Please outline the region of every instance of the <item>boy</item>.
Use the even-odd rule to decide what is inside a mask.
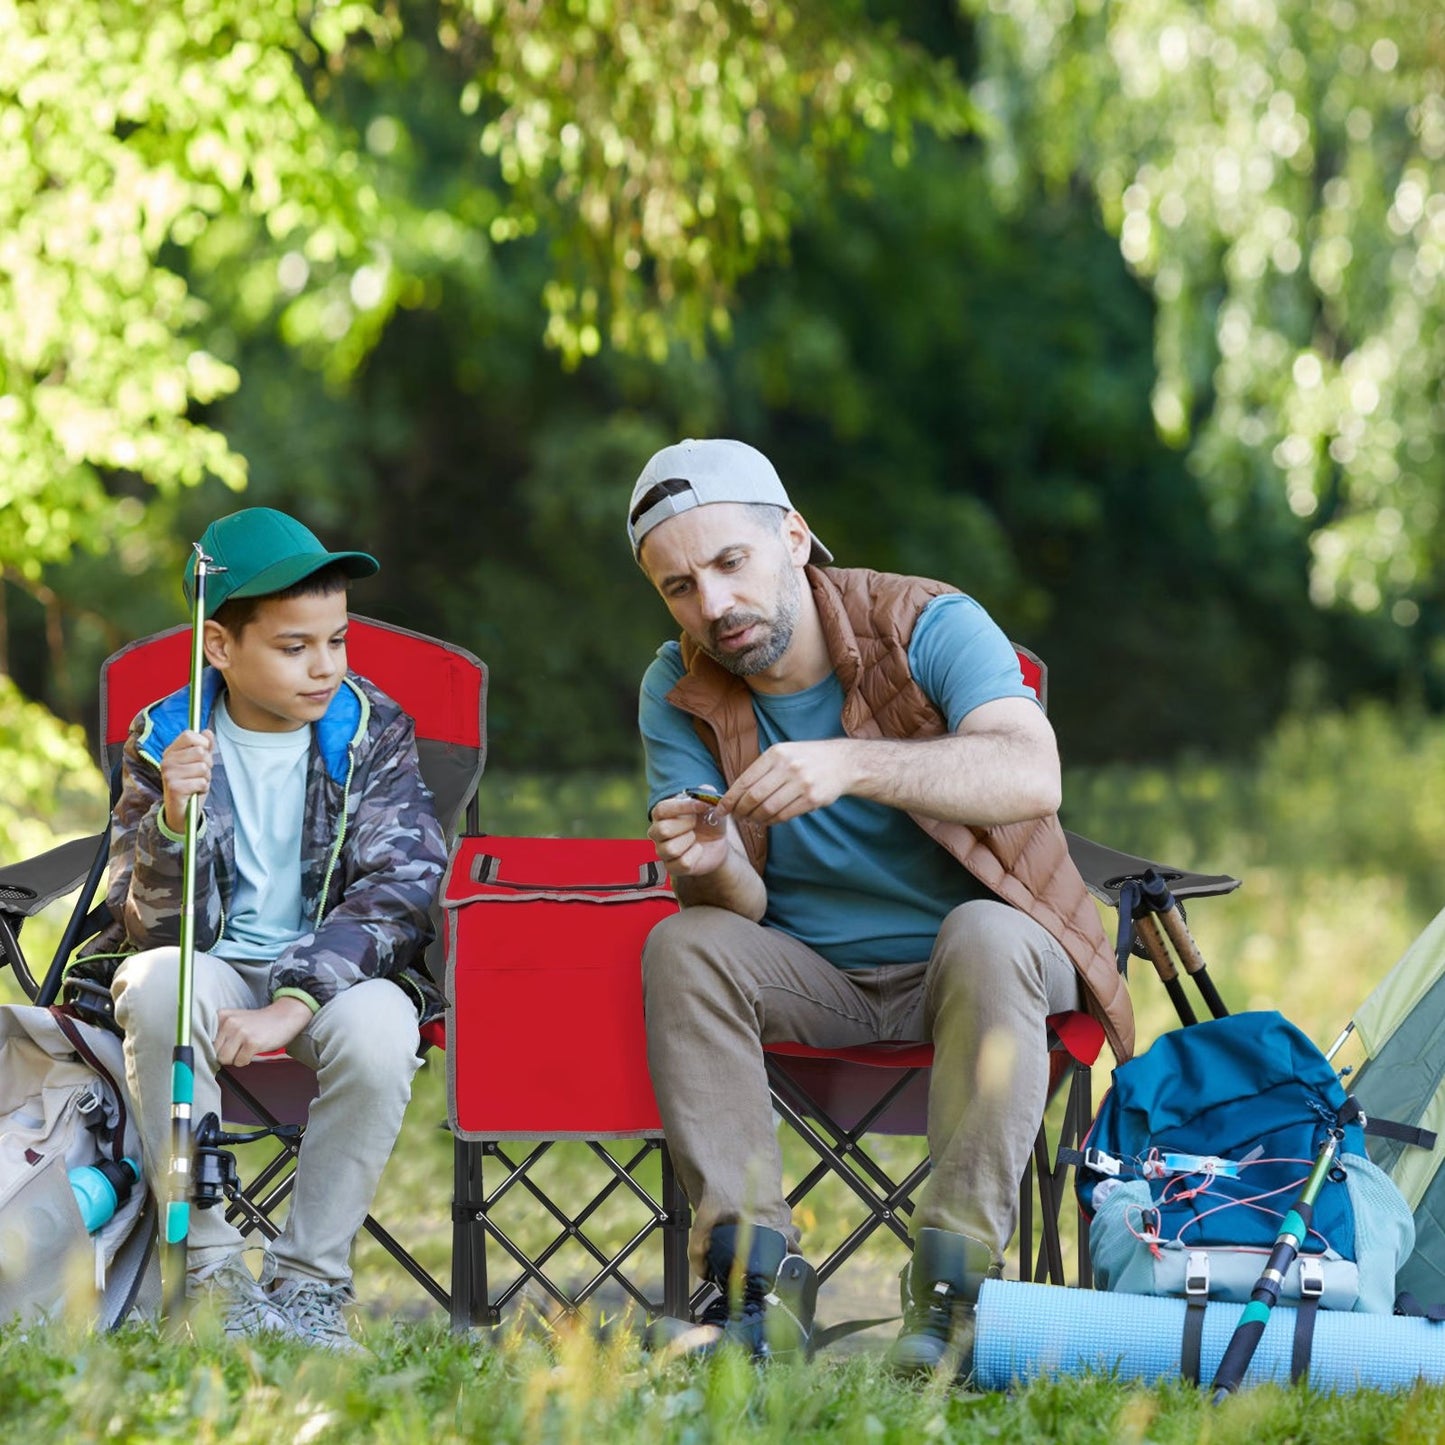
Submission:
[[[419,769],[411,719],[376,687],[346,670],[347,584],[379,569],[365,552],[329,553],[309,530],[282,512],[254,507],[213,522],[200,541],[209,559],[203,628],[202,733],[188,730],[186,687],[140,712],[124,748],[122,791],[114,813],[108,902],[116,922],[81,969],[109,983],[117,1022],[124,1031],[127,1082],[140,1117],[149,1176],[163,1198],[170,1153],[171,1056],[175,1031],[186,799],[201,800],[196,873],[193,1042],[195,1047],[194,1120],[220,1107],[215,1071],[279,1048],[318,1072],[319,1096],[312,1105],[286,1226],[265,1257],[259,1283],[242,1259],[243,1238],[218,1207],[190,1211],[187,1293],[214,1303],[230,1336],[274,1331],[342,1351],[358,1351],[340,1307],[353,1299],[348,1256],[402,1122],[418,1057],[419,1021],[436,1015],[442,1002],[419,964],[432,934],[429,911],[445,861],[445,842]],[[189,599],[194,581],[194,555],[183,580]]]

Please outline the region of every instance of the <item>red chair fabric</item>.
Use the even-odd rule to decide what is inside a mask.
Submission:
[[[454,1321],[460,1325],[496,1323],[506,1305],[528,1285],[565,1311],[576,1310],[606,1286],[619,1289],[649,1316],[686,1310],[688,1205],[672,1173],[646,1063],[640,960],[647,933],[678,906],[651,843],[638,839],[554,839],[481,836],[460,839],[443,886],[447,947],[449,1117],[458,1144],[453,1243]],[[636,1262],[638,1249],[656,1232],[662,1241],[662,1291],[659,1299]],[[510,1280],[494,1290],[488,1280],[487,1247],[489,1240],[517,1267]],[[554,1145],[574,1152],[565,1195],[548,1181]],[[620,1152],[600,1142],[619,1138],[641,1142]],[[490,1189],[484,1176],[488,1159],[501,1168]],[[660,1185],[648,1182],[654,1154],[660,1162]]]
[[[639,960],[648,932],[678,905],[651,843],[644,839],[555,839],[482,836],[460,839],[441,892],[447,930],[450,1110],[452,1127],[461,1139],[654,1137],[662,1132],[646,1064]]]

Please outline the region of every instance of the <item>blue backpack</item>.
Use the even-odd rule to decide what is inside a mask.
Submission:
[[[1395,1273],[1413,1249],[1413,1219],[1398,1190],[1366,1156],[1362,1122],[1330,1064],[1311,1040],[1276,1012],[1254,1012],[1203,1022],[1163,1035],[1144,1053],[1117,1068],[1079,1157],[1076,1187],[1081,1208],[1090,1222],[1090,1250],[1097,1286],[1124,1292],[1247,1301],[1281,1225],[1331,1127],[1344,1129],[1336,1162],[1315,1204],[1312,1229],[1285,1281],[1281,1301],[1390,1314],[1395,1300]]]

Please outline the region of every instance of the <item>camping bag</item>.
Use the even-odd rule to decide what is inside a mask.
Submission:
[[[69,1171],[142,1158],[139,1136],[123,1084],[122,1044],[115,1036],[79,1022],[58,1009],[0,1006],[0,1325],[16,1318],[29,1322],[71,1312],[112,1329],[135,1312],[156,1314],[160,1300],[155,1209],[143,1176],[95,1234],[88,1233]]]
[[[519,838],[484,835],[459,838],[442,889],[447,941],[449,1113],[452,1129],[462,1139],[660,1136],[661,1126],[647,1068],[640,967],[643,944],[655,924],[678,909],[668,880],[651,843],[644,839]]]
[[[1163,1035],[1146,1052],[1118,1067],[1083,1146],[1076,1186],[1083,1213],[1090,1219],[1090,1254],[1098,1287],[1130,1293],[1246,1301],[1327,1134],[1350,1101],[1328,1061],[1308,1037],[1276,1012],[1253,1012],[1204,1022]],[[1280,1303],[1307,1302],[1324,1308],[1389,1314],[1394,1304],[1396,1272],[1413,1248],[1413,1220],[1398,1190],[1365,1155],[1363,1130],[1359,1121],[1345,1124],[1339,1154],[1315,1204],[1312,1228],[1283,1284]]]

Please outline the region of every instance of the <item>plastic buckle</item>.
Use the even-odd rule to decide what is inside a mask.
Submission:
[[[1090,1148],[1083,1151],[1084,1166],[1095,1172],[1116,1178],[1122,1171],[1122,1162],[1097,1148]]]
[[[1299,1259],[1300,1293],[1302,1299],[1319,1298],[1323,1294],[1325,1282],[1323,1261],[1316,1257],[1302,1255]]]
[[[1185,1276],[1185,1295],[1192,1297],[1208,1295],[1210,1284],[1210,1263],[1208,1253],[1197,1250],[1189,1252],[1186,1259]]]

